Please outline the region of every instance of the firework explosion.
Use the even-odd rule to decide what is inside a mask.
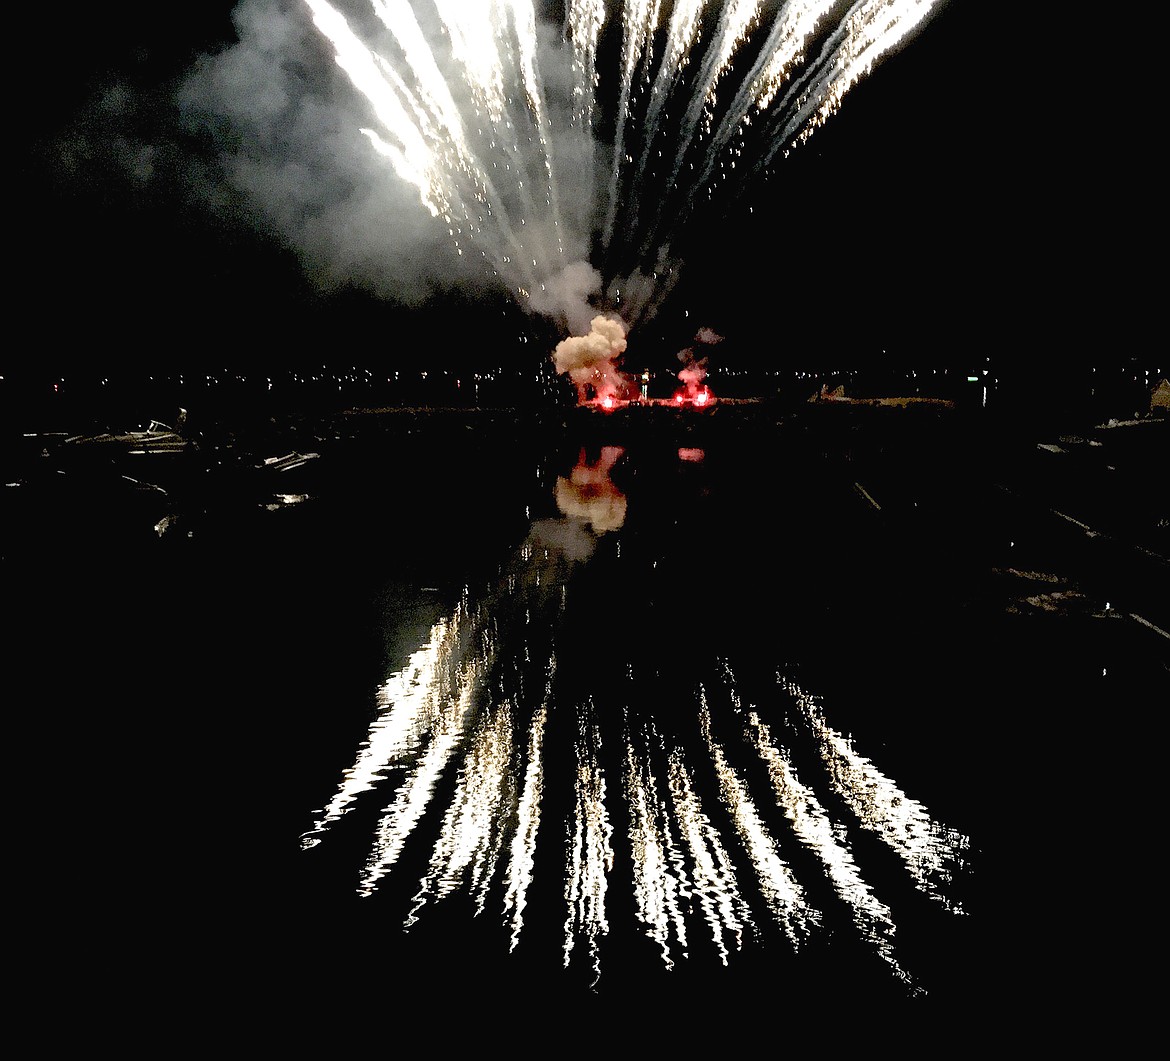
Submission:
[[[679,278],[688,233],[750,192],[776,158],[797,148],[837,111],[849,90],[928,19],[941,0],[834,0],[625,1],[569,0],[556,24],[547,6],[522,0],[457,3],[453,0],[306,0],[284,12],[266,0],[247,0],[235,12],[239,45],[206,62],[186,88],[186,104],[230,119],[242,146],[226,156],[230,179],[259,204],[265,221],[329,273],[403,295],[405,272],[413,268],[424,286],[478,282],[509,293],[523,309],[577,336],[588,335],[598,313],[621,321],[625,331],[653,317]],[[330,58],[344,79],[322,84]]]

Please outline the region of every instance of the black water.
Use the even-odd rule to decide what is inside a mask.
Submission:
[[[271,1036],[323,1035],[341,1053],[361,1034],[521,1044],[556,1012],[563,1042],[620,1018],[654,1039],[802,1032],[828,1046],[875,1036],[952,1048],[1015,1016],[1041,1027],[1125,978],[1119,958],[1143,922],[1142,821],[1157,791],[1148,719],[1165,702],[1166,626],[1149,579],[1090,554],[1062,523],[1000,488],[1026,475],[1019,452],[939,416],[629,422],[569,418],[549,425],[470,413],[348,418],[294,439],[320,455],[295,470],[261,477],[247,461],[140,457],[136,479],[170,483],[166,493],[132,489],[56,450],[8,490],[5,553],[16,756],[21,910],[33,941],[23,965],[34,988],[93,1019],[211,1033],[238,1017]]]

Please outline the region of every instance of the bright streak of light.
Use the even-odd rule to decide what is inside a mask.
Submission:
[[[543,101],[544,94],[537,62],[537,33],[535,15],[531,0],[508,0],[512,13],[518,49],[518,60],[529,109],[533,117],[536,134],[542,149],[541,154],[548,191],[548,202],[557,236],[558,250],[563,256],[564,250],[559,213],[559,199],[553,170],[552,145],[553,134]],[[549,271],[550,267],[546,262],[545,271]]]
[[[651,154],[657,141],[664,109],[680,76],[689,64],[691,52],[698,42],[701,31],[701,14],[706,0],[676,0],[672,8],[663,58],[651,88],[642,134],[642,151],[630,185],[631,193],[627,198],[627,206],[635,204],[640,196],[644,176]],[[616,212],[615,196],[611,196],[610,211]]]
[[[768,108],[782,87],[790,78],[795,67],[804,61],[804,46],[834,4],[823,0],[816,2],[790,0],[782,9],[772,30],[762,55],[762,60],[744,82],[757,111],[762,111]],[[733,108],[733,113],[745,113],[746,109]]]
[[[344,17],[323,0],[304,0],[313,14],[313,22],[334,46],[338,65],[347,73],[355,87],[369,100],[383,126],[397,140],[397,145],[388,143],[372,130],[363,130],[379,152],[389,158],[399,176],[416,187],[425,206],[435,216],[450,211],[450,199],[444,188],[434,154],[415,121],[405,109],[393,84],[388,81],[375,57],[353,33]]]
[[[545,702],[537,712],[530,726],[525,777],[518,808],[518,825],[512,839],[504,904],[505,914],[511,913],[511,951],[517,946],[523,926],[527,892],[532,880],[536,840],[540,823],[540,813],[544,779],[543,746],[550,690],[546,690]]]
[[[574,84],[575,120],[587,133],[592,131],[595,106],[595,94],[599,81],[596,62],[600,34],[607,17],[605,0],[570,0],[566,6],[565,31],[571,45],[576,76]]]
[[[316,27],[333,45],[336,60],[378,119],[361,132],[434,217],[443,219],[457,256],[473,241],[489,275],[531,312],[564,314],[562,273],[590,247],[613,303],[632,324],[654,313],[679,279],[671,245],[725,182],[741,190],[780,154],[802,144],[841,107],[845,94],[928,19],[943,0],[857,0],[841,18],[842,5],[825,0],[790,0],[776,7],[761,0],[730,0],[717,6],[700,0],[627,0],[620,5],[621,43],[614,58],[613,92],[601,92],[599,48],[611,8],[604,0],[567,0],[560,43],[544,40],[533,0],[434,0],[422,22],[410,0],[371,0],[373,12],[390,33],[380,52],[362,43],[344,16],[326,0],[304,0]],[[759,124],[762,150],[743,160],[748,126]],[[609,129],[613,138],[601,153],[594,138]],[[745,75],[735,67],[748,52],[754,56]],[[760,48],[745,47],[767,25]],[[572,174],[571,194],[562,184]]]
[[[436,784],[461,743],[466,718],[472,706],[475,683],[480,676],[478,668],[468,668],[459,695],[446,705],[442,727],[424,754],[395,793],[395,799],[385,810],[377,831],[374,847],[361,880],[358,894],[371,895],[379,882],[397,860],[407,838],[414,829],[431,802]]]
[[[477,912],[482,912],[486,901],[488,885],[502,845],[504,824],[511,820],[516,807],[516,795],[511,777],[513,712],[510,704],[505,704],[480,721],[460,768],[456,789],[446,811],[437,842],[432,851],[428,872],[422,883],[406,925],[411,926],[429,897],[442,898],[464,883],[475,899]]]
[[[726,965],[728,960],[728,939],[733,940],[735,950],[741,947],[744,930],[752,924],[750,909],[739,891],[734,866],[717,829],[706,814],[696,793],[683,754],[677,749],[672,749],[668,762],[668,777],[672,807],[691,866],[693,894],[707,923],[721,963]]]
[[[713,41],[705,50],[694,90],[684,116],[666,186],[671,187],[679,183],[684,159],[693,142],[709,133],[718,86],[730,68],[731,61],[751,32],[759,17],[762,0],[731,0],[722,10]],[[652,226],[648,227],[642,248],[643,253],[649,250],[650,243],[658,238],[656,232],[662,208],[660,201]],[[611,236],[612,220],[607,229],[606,242]]]
[[[485,235],[485,250],[497,275],[508,280],[513,288],[530,289],[538,282],[528,262],[538,265],[518,239],[508,207],[484,163],[468,142],[463,115],[410,4],[403,0],[373,0],[374,11],[392,35],[400,54],[394,59],[377,54],[358,39],[343,16],[325,0],[303,0],[312,12],[314,23],[334,46],[336,61],[372,107],[383,128],[361,130],[378,153],[388,158],[397,174],[417,189],[421,200],[432,215],[446,220],[457,252],[463,253],[456,230]],[[462,11],[451,20],[460,44],[459,59],[471,67],[468,76],[489,114],[499,113],[500,98],[493,95],[495,85],[503,85],[504,71],[486,72],[492,53],[483,40],[474,49],[468,42],[475,24],[466,22],[476,14]],[[523,191],[523,179],[518,180],[520,208],[531,210],[531,200]],[[492,222],[490,233],[485,233],[481,217],[485,209]],[[405,68],[407,77],[398,72],[399,65]]]
[[[389,678],[377,691],[378,712],[353,766],[346,769],[337,792],[318,817],[303,841],[305,848],[319,843],[319,837],[347,812],[362,793],[372,790],[398,764],[413,757],[424,740],[436,709],[435,697],[444,665],[458,639],[462,612],[458,611],[448,620],[441,620],[432,627],[427,645],[411,656],[405,666]]]
[[[963,911],[939,889],[952,881],[956,872],[963,868],[970,839],[957,831],[934,821],[925,807],[905,794],[894,782],[879,771],[870,760],[857,753],[848,738],[828,726],[817,699],[786,678],[781,677],[780,684],[796,701],[820,746],[820,754],[833,788],[846,802],[863,827],[875,834],[902,859],[919,889],[955,913]]]
[[[461,64],[476,104],[495,125],[503,125],[506,113],[506,96],[502,63],[499,53],[497,37],[499,18],[498,4],[494,2],[469,4],[464,0],[434,0],[436,10],[449,38],[453,55]]]
[[[712,48],[704,58],[703,75],[700,82],[701,91],[695,95],[688,111],[686,129],[693,129],[698,123],[698,115],[701,110],[706,115],[703,126],[703,132],[710,132],[709,126],[718,88],[730,68],[732,60],[757,25],[763,0],[731,0],[724,7]]]
[[[785,123],[780,141],[791,141],[791,146],[802,144],[837,111],[849,90],[870,73],[876,62],[897,47],[927,19],[941,0],[861,0],[851,10],[843,25],[834,35],[823,56],[814,66],[816,76],[805,80],[794,100],[786,100],[787,109],[795,113]]]
[[[630,815],[629,828],[634,878],[634,897],[638,917],[647,928],[648,934],[660,947],[665,967],[674,968],[670,947],[672,930],[679,943],[683,957],[687,957],[687,933],[682,904],[689,891],[681,852],[677,846],[647,748],[637,748],[631,734],[627,741],[625,772],[625,793]]]
[[[820,922],[820,914],[809,905],[789,866],[781,859],[747,788],[712,735],[710,713],[705,694],[700,689],[700,723],[718,779],[723,799],[759,879],[762,893],[772,914],[794,944],[801,942],[807,935],[811,927]]]
[[[640,64],[650,62],[654,31],[657,27],[661,4],[660,0],[627,0],[622,9],[623,40],[612,171],[608,197],[604,240],[608,243],[612,237],[614,220],[618,204],[618,190],[625,157],[625,135],[630,116],[630,102],[635,74]]]
[[[564,950],[564,965],[568,967],[578,934],[583,940],[596,978],[600,978],[599,940],[609,932],[605,905],[608,877],[613,865],[612,830],[606,805],[606,780],[599,761],[601,732],[592,718],[592,704],[588,709],[580,711],[578,717],[576,796],[571,840],[568,850],[565,896],[568,909],[565,925]]]
[[[874,895],[845,843],[840,839],[828,814],[811,789],[801,783],[789,762],[773,742],[770,731],[754,711],[748,715],[750,739],[767,768],[777,803],[791,822],[795,836],[819,857],[837,893],[852,909],[855,923],[901,979],[909,979],[894,957],[893,940],[895,925],[891,910]]]

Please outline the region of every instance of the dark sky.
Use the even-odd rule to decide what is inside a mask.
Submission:
[[[1091,179],[1067,92],[1069,68],[1037,46],[1043,20],[1005,25],[1002,14],[975,0],[951,0],[903,51],[885,61],[847,97],[842,110],[735,207],[687,233],[684,280],[647,333],[668,346],[693,326],[706,325],[769,358],[842,351],[958,351],[964,356],[990,348],[1011,357],[1089,356],[1104,343],[1133,343],[1135,307],[1151,282],[1118,255],[1125,207]],[[47,69],[18,125],[28,147],[20,163],[25,205],[16,208],[17,304],[40,321],[35,357],[144,363],[199,354],[234,361],[344,355],[347,348],[436,349],[436,328],[467,342],[483,327],[512,331],[523,321],[483,292],[455,287],[437,301],[402,304],[360,281],[323,293],[305,276],[303,248],[230,196],[206,196],[216,181],[206,140],[194,141],[177,123],[173,93],[200,53],[234,40],[229,4],[196,6],[182,17],[153,5],[131,4],[109,9],[34,16],[25,39],[51,43]],[[1100,271],[1100,255],[1113,256],[1113,271]]]

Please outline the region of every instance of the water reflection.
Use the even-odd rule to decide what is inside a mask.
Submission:
[[[896,951],[896,918],[878,880],[867,875],[868,852],[856,843],[860,833],[874,836],[897,856],[911,885],[953,915],[962,911],[948,889],[965,868],[969,838],[940,822],[829,724],[825,705],[785,669],[773,666],[767,684],[744,687],[736,660],[692,654],[666,683],[659,668],[609,644],[595,661],[569,621],[596,566],[619,556],[630,503],[615,479],[627,454],[620,446],[580,452],[571,472],[558,478],[552,492],[557,514],[533,520],[527,539],[482,589],[466,588],[454,609],[434,624],[426,641],[377,691],[377,714],[351,765],[303,838],[306,849],[320,845],[343,815],[372,800],[381,805],[358,890],[369,897],[398,865],[408,841],[430,853],[403,924],[409,929],[447,896],[462,890],[484,918],[499,918],[513,949],[548,926],[526,925],[534,889],[560,891],[563,965],[582,964],[593,982],[604,976],[604,945],[620,909],[624,928],[650,941],[664,969],[701,958],[726,965],[748,937],[763,938],[765,920],[793,952],[824,929],[830,907],[912,992],[918,988]],[[657,564],[688,544],[663,536],[635,562]],[[691,446],[677,451],[676,470],[703,465],[704,451]],[[617,594],[599,615],[628,610],[631,600]],[[629,886],[632,902],[611,902],[612,888]],[[654,592],[635,570],[627,583]]]

